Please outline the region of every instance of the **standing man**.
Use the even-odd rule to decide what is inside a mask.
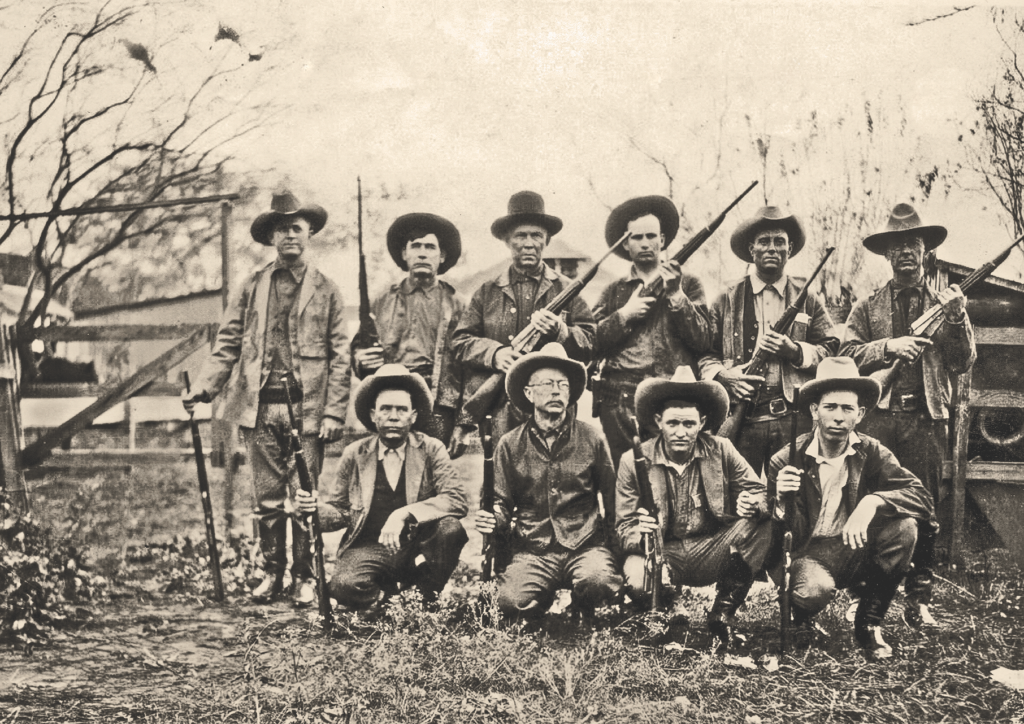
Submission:
[[[772,536],[764,485],[729,440],[708,433],[723,422],[728,412],[729,398],[722,385],[713,381],[697,382],[690,366],[680,366],[671,380],[651,379],[641,382],[636,391],[636,413],[639,425],[658,434],[641,446],[647,460],[652,497],[661,513],[657,520],[639,504],[642,497],[632,450],[621,457],[616,486],[616,524],[622,549],[628,554],[624,566],[627,590],[634,602],[648,599],[643,587],[645,559],[642,553],[642,538],[646,533],[662,536],[664,553],[673,581],[690,586],[717,584],[716,597],[708,615],[708,628],[724,648],[732,644],[735,611],[741,606],[770,549]]]
[[[948,231],[942,226],[924,226],[912,205],[900,203],[894,207],[885,230],[867,237],[862,243],[869,251],[886,257],[893,270],[893,278],[870,297],[860,301],[852,308],[841,353],[852,357],[865,375],[902,360],[903,366],[889,389],[885,390],[877,409],[865,418],[864,429],[892,451],[903,465],[921,480],[937,506],[950,491],[941,487],[942,463],[947,458],[949,413],[951,400],[951,376],[966,372],[976,359],[973,327],[965,312],[965,297],[956,284],[937,292],[924,280],[924,254],[938,247],[945,239]],[[935,545],[939,524],[934,520],[922,521],[912,567],[906,582],[907,605],[903,617],[914,628],[937,626],[928,608],[934,583]],[[910,326],[923,312],[937,304],[942,304],[945,321],[930,340],[908,335]]]
[[[570,586],[576,608],[587,617],[598,607],[617,601],[623,581],[609,544],[614,533],[611,522],[615,475],[606,443],[600,433],[576,418],[575,405],[585,389],[586,373],[584,365],[569,358],[561,344],[549,343],[542,350],[520,357],[508,371],[505,388],[511,402],[529,416],[527,421],[501,438],[494,454],[495,500],[494,511],[478,510],[474,526],[485,536],[508,528],[515,517],[511,563],[498,582],[498,607],[509,617],[539,617],[551,606],[558,588]]]
[[[354,405],[358,419],[374,434],[345,447],[337,474],[319,497],[298,491],[299,510],[306,515],[318,510],[324,532],[347,529],[337,552],[338,565],[329,585],[330,595],[342,605],[355,610],[370,608],[401,583],[416,585],[427,605],[434,603],[458,564],[460,552],[468,539],[460,520],[466,513],[465,495],[443,443],[413,429],[418,420],[429,419],[433,405],[425,379],[398,364],[385,364],[359,385]]]
[[[468,399],[495,372],[506,373],[520,356],[509,344],[520,331],[532,322],[542,334],[544,342],[559,342],[572,359],[587,363],[591,355],[596,327],[591,310],[578,296],[564,313],[557,315],[544,308],[572,282],[543,263],[543,252],[551,237],[562,229],[562,220],[545,213],[543,197],[533,191],[522,191],[513,195],[508,202],[508,214],[496,220],[491,227],[492,234],[505,242],[511,253],[511,265],[496,278],[482,283],[463,314],[452,343],[464,371],[464,400]],[[526,421],[529,415],[516,409],[505,400],[493,413],[495,439]]]
[[[291,517],[287,506],[290,496],[299,486],[291,455],[290,432],[284,377],[290,378],[293,400],[297,400],[304,449],[318,452],[308,460],[314,480],[319,472],[325,443],[340,439],[348,403],[350,373],[341,294],[336,286],[303,257],[311,236],[324,228],[328,213],[318,205],[301,205],[290,192],[274,195],[270,212],[259,215],[250,227],[254,241],[277,248],[276,260],[251,274],[226,311],[211,354],[190,394],[183,394],[183,403],[189,411],[196,402],[212,400],[227,386],[222,417],[240,426],[252,468],[260,541],[266,576],[251,594],[254,601],[265,602],[280,594],[286,562],[286,524]],[[295,604],[305,607],[315,600],[309,533],[293,520],[293,592]]]
[[[701,379],[718,381],[725,386],[731,401],[750,400],[747,418],[735,442],[738,449],[759,476],[772,454],[786,443],[790,416],[796,413],[793,405],[794,389],[811,377],[820,361],[837,353],[840,342],[834,333],[831,317],[818,295],[809,293],[804,306],[786,333],[774,332],[772,326],[802,291],[801,281],[790,278],[785,271],[788,260],[797,255],[804,246],[805,236],[798,218],[774,206],[766,206],[736,229],[731,239],[732,253],[755,268],[745,277],[730,286],[716,300],[711,308],[712,351],[700,360]],[[759,348],[768,353],[770,361],[765,377],[746,374],[746,366]]]
[[[631,419],[637,385],[643,380],[656,377],[669,378],[680,364],[695,367],[699,357],[709,349],[711,330],[703,286],[697,278],[681,271],[678,263],[661,261],[662,251],[675,239],[680,218],[672,201],[662,196],[645,196],[626,201],[611,212],[606,224],[606,242],[611,246],[628,230],[630,234],[626,244],[617,250],[618,254],[633,261],[630,273],[605,289],[593,314],[598,321],[594,358],[604,360],[595,391],[601,424],[610,446],[613,462],[617,465],[623,452],[630,448],[633,434]],[[657,298],[640,293],[659,276],[665,280],[664,291]]]
[[[397,218],[387,232],[387,249],[398,267],[409,274],[406,278],[391,287],[374,301],[371,307],[382,347],[353,347],[353,368],[360,380],[372,374],[384,364],[400,364],[425,378],[436,402],[427,430],[447,445],[452,441],[451,454],[457,458],[465,449],[465,435],[473,426],[468,420],[456,427],[456,419],[461,403],[462,383],[460,370],[453,357],[450,343],[465,304],[463,299],[450,284],[438,278],[455,265],[461,254],[461,237],[454,224],[440,216],[427,213],[410,213]]]
[[[920,480],[899,464],[893,453],[875,439],[854,431],[857,425],[878,400],[882,390],[876,380],[859,376],[855,362],[847,356],[824,360],[818,367],[816,379],[803,386],[800,405],[807,404],[814,423],[812,432],[797,438],[797,461],[791,461],[788,445],[773,456],[767,473],[770,487],[774,484],[781,501],[791,497],[791,506],[776,506],[776,516],[787,518],[794,538],[791,571],[792,614],[796,625],[805,625],[830,602],[837,590],[865,580],[855,618],[855,637],[869,659],[891,658],[893,649],[882,638],[881,625],[898,586],[909,567],[917,536],[918,524],[932,517],[932,503]],[[781,581],[781,571],[775,571],[773,577]]]

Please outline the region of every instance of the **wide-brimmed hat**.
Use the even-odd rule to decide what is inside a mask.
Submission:
[[[653,215],[659,219],[664,240],[663,249],[673,241],[679,229],[679,213],[671,200],[663,196],[654,195],[632,198],[612,210],[607,220],[605,231],[606,243],[610,246],[614,245],[626,231],[628,223],[643,216]],[[631,256],[623,244],[616,249],[616,254],[628,260]]]
[[[560,218],[546,214],[544,201],[541,195],[532,191],[525,190],[516,193],[511,196],[508,203],[508,214],[494,221],[491,227],[492,234],[499,239],[503,239],[509,230],[520,224],[535,224],[547,230],[550,237],[558,233],[562,228],[563,224]]]
[[[570,384],[570,405],[577,402],[585,389],[586,381],[586,369],[583,363],[570,359],[561,344],[552,342],[545,345],[540,350],[523,356],[514,363],[507,373],[505,384],[507,396],[516,407],[525,412],[532,412],[534,406],[526,397],[524,389],[533,373],[539,369],[552,368],[565,372]]]
[[[461,254],[461,237],[455,225],[443,217],[428,213],[409,213],[397,218],[389,228],[386,237],[388,250],[395,263],[404,271],[408,271],[408,267],[401,255],[408,241],[431,234],[437,237],[439,246],[445,257],[439,266],[438,273],[443,274],[456,264]]]
[[[810,404],[819,400],[824,393],[836,390],[852,391],[857,393],[861,405],[870,410],[876,406],[880,398],[882,390],[880,383],[871,377],[861,376],[854,360],[846,356],[826,358],[818,364],[815,378],[802,386],[800,394],[800,407],[806,411]]]
[[[395,389],[409,391],[414,408],[417,412],[417,419],[413,429],[421,430],[426,429],[431,418],[433,405],[431,393],[423,377],[417,373],[411,372],[402,364],[384,364],[372,375],[363,380],[356,392],[354,407],[357,418],[366,428],[375,433],[377,429],[370,416],[378,395],[381,391]]]
[[[875,254],[884,255],[892,242],[897,240],[901,240],[909,236],[919,236],[924,239],[925,251],[930,251],[942,244],[947,235],[947,229],[941,226],[933,225],[922,225],[919,215],[911,205],[901,202],[894,207],[884,230],[869,236],[863,240],[864,247]]]
[[[316,234],[325,226],[328,216],[326,210],[319,205],[311,204],[303,206],[292,193],[286,191],[272,196],[271,211],[259,215],[253,222],[250,229],[251,234],[254,240],[263,245],[270,245],[272,233],[280,219],[297,216],[306,218],[310,225],[310,234]]]
[[[786,231],[792,246],[791,258],[796,256],[805,245],[805,235],[800,222],[797,217],[775,206],[765,206],[758,210],[755,216],[742,222],[733,233],[730,244],[734,254],[747,263],[754,263],[749,246],[758,233],[766,229],[781,229]]]
[[[706,430],[713,433],[727,417],[729,409],[729,401],[728,394],[723,385],[716,381],[697,381],[691,366],[679,366],[671,379],[657,378],[644,379],[638,386],[635,395],[635,406],[638,423],[647,430],[658,431],[654,417],[662,411],[664,403],[671,400],[679,400],[694,403],[706,418]]]

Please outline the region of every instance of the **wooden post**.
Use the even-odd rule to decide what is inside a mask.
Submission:
[[[954,400],[953,439],[952,518],[952,526],[950,544],[950,562],[959,564],[962,555],[964,536],[965,501],[968,460],[968,445],[971,416],[970,401],[971,403],[973,367],[958,377]]]
[[[11,330],[5,323],[0,313],[0,493],[6,494],[12,504],[23,512],[28,512],[29,505],[24,475],[19,462],[19,452],[23,443],[23,437],[20,418],[20,398],[15,360],[16,353]],[[5,513],[0,510],[0,519]]]
[[[224,467],[224,478],[223,503],[225,536],[229,537],[234,523],[234,507],[236,499],[236,479],[238,471],[238,463],[235,451],[237,436],[237,428],[234,424],[219,418],[220,407],[215,405],[211,418],[212,444]],[[221,201],[221,251],[222,273],[222,310],[226,310],[230,302],[231,263],[230,240],[230,227],[233,205],[229,200]]]

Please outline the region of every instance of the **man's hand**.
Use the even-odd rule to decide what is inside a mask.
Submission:
[[[658,533],[658,525],[656,519],[644,508],[639,508],[637,511],[638,515],[637,517],[638,529],[641,534],[642,535]]]
[[[332,417],[326,416],[322,419],[319,437],[327,442],[333,442],[339,440],[342,434],[344,426],[342,422]]]
[[[520,358],[522,354],[510,347],[503,347],[497,350],[494,359],[494,366],[496,370],[503,373],[507,373],[509,369],[516,360]]]
[[[496,517],[492,512],[481,509],[476,512],[474,519],[474,526],[477,531],[484,535],[489,535],[494,532],[496,525]]]
[[[384,363],[383,349],[377,346],[367,348],[354,351],[354,358],[359,370],[367,374],[371,374],[381,367]]]
[[[183,390],[181,396],[181,400],[184,408],[189,415],[194,414],[195,405],[200,402],[209,402],[211,398],[208,392],[203,389],[194,389],[190,392]]]
[[[546,309],[540,309],[533,312],[531,316],[531,322],[538,331],[543,335],[559,338],[567,334],[567,328],[560,315],[558,315]]]
[[[898,359],[902,359],[908,362],[914,362],[927,347],[931,346],[931,340],[925,338],[910,336],[901,337],[889,339],[885,344],[885,352],[890,355]]]
[[[401,547],[401,537],[411,516],[408,512],[402,509],[398,509],[391,514],[386,521],[381,530],[378,542],[387,548],[389,552],[394,553],[398,552]]]
[[[760,495],[750,491],[741,491],[737,499],[736,509],[738,517],[747,518],[751,518],[756,517],[759,511],[757,503],[760,501]]]
[[[956,324],[962,323],[965,311],[966,299],[959,286],[954,284],[940,291],[937,296],[939,302],[942,306],[946,321]]]
[[[779,495],[798,492],[800,488],[802,479],[803,471],[792,465],[787,465],[779,471],[777,478],[777,492]]]
[[[663,261],[660,266],[660,271],[664,284],[665,295],[669,296],[673,295],[679,290],[681,283],[681,268],[678,262],[672,260],[667,261]]]
[[[317,507],[318,491],[314,490],[311,494],[300,489],[295,493],[295,507],[302,515],[311,515],[317,511]]]
[[[629,322],[638,319],[644,318],[649,312],[651,307],[656,301],[656,297],[644,296],[640,296],[644,287],[641,283],[633,293],[624,305],[618,310],[624,321]]]
[[[746,365],[723,370],[714,378],[725,387],[731,399],[738,400],[749,399],[764,381],[764,376],[746,374]]]
[[[448,450],[450,459],[454,460],[462,456],[466,450],[468,445],[468,439],[474,430],[473,426],[465,425],[457,425],[454,429]]]
[[[867,495],[860,502],[852,513],[843,529],[842,535],[844,544],[855,550],[864,547],[868,541],[868,528],[874,517],[878,508],[885,504],[884,500],[875,495]]]
[[[756,355],[758,349],[762,349],[771,357],[777,357],[784,360],[792,362],[800,361],[802,354],[800,347],[791,339],[787,335],[768,329],[762,335],[757,344],[754,353]]]

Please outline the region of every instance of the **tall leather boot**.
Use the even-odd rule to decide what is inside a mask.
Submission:
[[[735,613],[745,600],[754,580],[754,573],[740,555],[734,553],[730,557],[717,585],[716,597],[708,614],[708,628],[717,640],[719,649],[728,649],[732,647],[734,640]]]
[[[939,530],[937,521],[918,521],[918,536],[912,560],[912,569],[906,574],[905,586],[906,602],[903,618],[908,625],[919,630],[934,630],[938,628],[938,624],[928,609],[934,584],[934,570],[936,562],[935,548]]]
[[[893,649],[882,637],[882,623],[902,577],[902,573],[887,574],[873,564],[857,609],[854,622],[855,638],[869,660],[883,660],[893,657]]]

